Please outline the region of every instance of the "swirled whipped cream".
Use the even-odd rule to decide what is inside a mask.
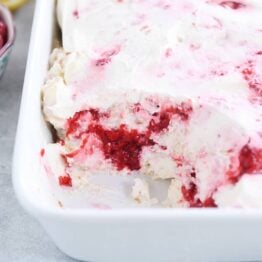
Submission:
[[[236,1],[208,0],[191,1],[151,0],[59,0],[57,9],[58,19],[62,34],[62,47],[53,51],[50,60],[50,67],[43,89],[43,110],[47,121],[52,124],[57,133],[57,142],[46,146],[41,152],[46,172],[67,191],[80,188],[85,191],[94,186],[103,186],[105,193],[93,200],[94,189],[87,197],[88,206],[103,208],[122,206],[209,207],[262,207],[262,157],[262,3],[254,0]]]

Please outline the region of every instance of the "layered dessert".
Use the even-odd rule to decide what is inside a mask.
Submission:
[[[118,201],[124,206],[177,207],[240,207],[245,208],[262,207],[262,5],[260,1],[184,0],[58,0],[57,15],[62,34],[61,47],[53,50],[50,59],[50,66],[43,89],[43,114],[56,132],[55,141],[41,150],[41,157],[45,171],[56,186],[64,192],[75,194],[78,190],[88,192],[90,206],[101,208],[111,208],[119,205],[109,203],[110,194],[119,196]],[[89,196],[103,190],[108,193],[98,201],[92,203]]]

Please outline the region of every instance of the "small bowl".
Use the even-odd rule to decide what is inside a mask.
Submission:
[[[2,77],[8,62],[12,49],[15,39],[15,27],[13,17],[11,13],[8,8],[7,9],[4,5],[0,4],[0,14],[1,20],[5,23],[7,27],[8,35],[6,43],[4,45],[0,50],[0,78]]]

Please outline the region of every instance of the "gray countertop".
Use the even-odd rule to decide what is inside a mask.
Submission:
[[[0,175],[0,261],[7,262],[17,261],[30,262],[46,261],[50,262],[55,261],[76,261],[67,257],[58,250],[46,234],[40,225],[23,210],[16,199],[12,186],[11,173],[12,154],[17,121],[25,68],[34,6],[32,2],[15,14],[15,18],[17,30],[17,34],[16,43],[6,72],[3,78],[0,82]]]

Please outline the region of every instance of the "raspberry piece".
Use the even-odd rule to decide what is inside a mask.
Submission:
[[[66,176],[59,176],[59,185],[62,186],[72,187],[72,180],[70,176],[68,175],[64,175]]]

